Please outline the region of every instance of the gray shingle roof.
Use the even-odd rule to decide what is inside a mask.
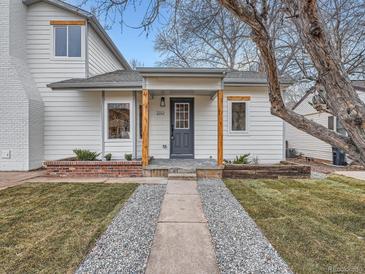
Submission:
[[[125,88],[142,88],[142,77],[137,71],[121,70],[111,72],[87,78],[75,78],[54,83],[49,84],[48,87],[55,88],[120,88],[118,87]]]
[[[80,89],[85,88],[142,88],[142,82],[143,78],[140,72],[129,70],[119,70],[87,78],[75,78],[50,84],[47,86],[55,89],[64,88],[76,88]],[[263,84],[267,84],[266,74],[250,71],[227,71],[225,75],[224,82],[227,85]],[[192,68],[191,73],[199,73],[200,71]],[[284,84],[291,83],[287,79],[281,82]],[[218,70],[212,68],[212,72],[217,72]],[[204,73],[210,70],[208,69],[204,69]],[[166,68],[163,72],[169,71]],[[184,71],[189,71],[188,69],[184,69]],[[175,68],[172,72],[176,72]]]

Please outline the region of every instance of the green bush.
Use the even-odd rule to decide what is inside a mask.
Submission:
[[[124,156],[127,161],[131,161],[132,159],[132,154],[125,154],[125,156]]]
[[[250,155],[249,153],[247,154],[236,156],[237,157],[233,160],[233,164],[249,164],[250,162],[248,158]]]
[[[249,153],[247,154],[236,156],[237,157],[233,160],[233,164],[249,164],[250,162],[248,158],[250,155]]]
[[[112,155],[113,154],[109,153],[105,155],[105,158],[107,161],[111,161],[112,157]]]
[[[91,150],[83,149],[74,149],[73,151],[76,156],[76,159],[80,161],[93,161],[97,160],[97,158],[100,154],[100,153],[89,151]]]

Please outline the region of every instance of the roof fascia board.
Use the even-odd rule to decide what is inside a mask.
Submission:
[[[224,77],[224,75],[217,74],[201,73],[145,73],[141,73],[141,76],[144,77],[156,78],[161,77],[171,77],[190,78],[216,78],[223,79]]]
[[[88,88],[142,88],[142,84],[139,82],[134,82],[114,83],[107,83],[100,82],[98,83],[53,83],[46,86],[53,89],[69,89]]]
[[[140,67],[136,69],[142,76],[151,77],[155,77],[164,76],[169,77],[180,76],[184,76],[188,77],[195,76],[199,77],[208,75],[210,76],[221,77],[221,78],[225,76],[225,70],[223,69],[214,69],[194,68],[190,69],[176,68],[164,68],[144,67]]]

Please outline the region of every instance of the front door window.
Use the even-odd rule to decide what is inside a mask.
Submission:
[[[188,103],[175,103],[175,129],[189,129],[189,120],[190,104]]]

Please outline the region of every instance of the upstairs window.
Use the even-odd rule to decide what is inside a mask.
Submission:
[[[61,26],[54,26],[54,57],[71,57],[75,58],[80,57],[82,52],[81,47],[82,42],[81,37],[81,26],[77,25],[75,26],[71,25],[69,26],[63,25],[65,26],[59,25]]]

